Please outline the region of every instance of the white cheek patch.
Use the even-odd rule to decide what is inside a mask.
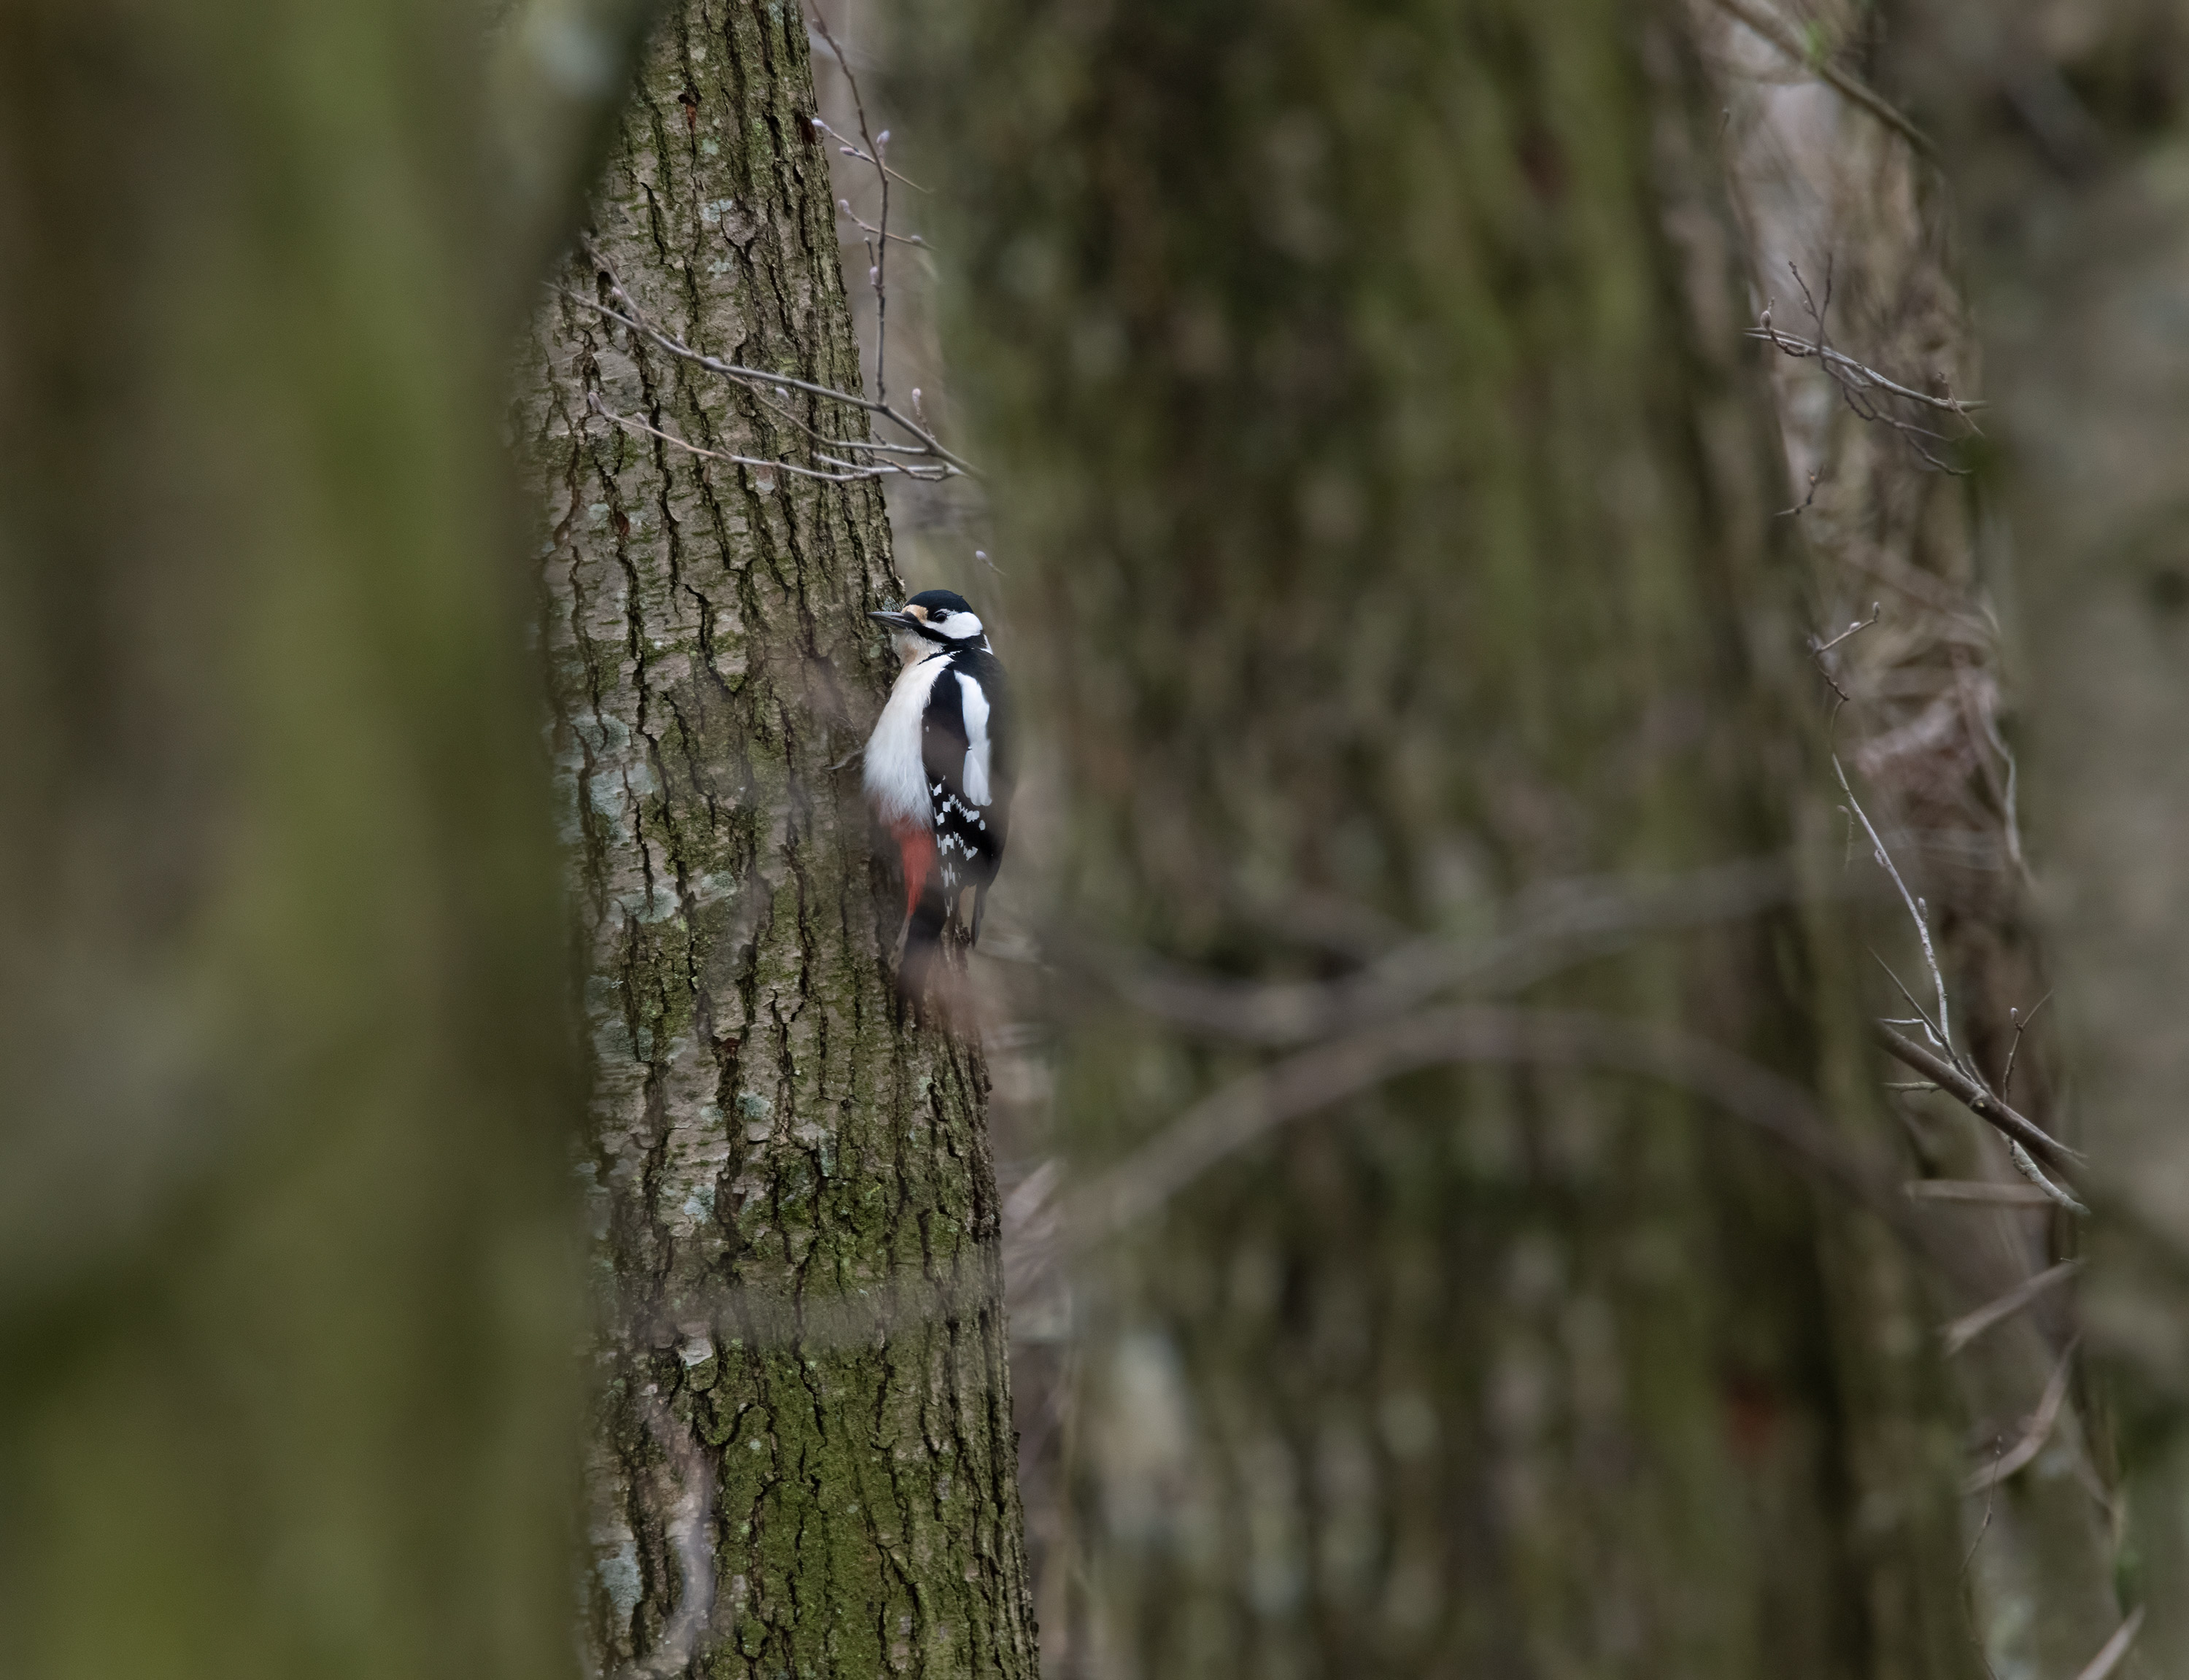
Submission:
[[[990,705],[981,687],[969,674],[960,673],[959,678],[962,710],[969,744],[962,781],[966,798],[976,807],[984,807],[991,803],[990,779],[992,745],[988,732]]]
[[[944,622],[935,624],[934,628],[953,640],[977,640],[984,634],[981,622],[971,612],[953,612]]]

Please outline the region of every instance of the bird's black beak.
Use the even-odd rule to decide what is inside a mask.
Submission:
[[[867,614],[869,617],[880,622],[892,630],[906,629],[911,622],[908,615],[901,611],[874,611]]]

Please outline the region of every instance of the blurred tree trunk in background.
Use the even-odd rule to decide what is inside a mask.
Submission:
[[[2057,1136],[2075,1136],[2059,1101],[2051,1010],[2031,1018],[2050,989],[2016,809],[2019,780],[2009,747],[2022,711],[2000,647],[1996,561],[1977,544],[1979,502],[1964,471],[1980,445],[1968,420],[1834,380],[1814,360],[1773,355],[1773,384],[1790,469],[1781,500],[1794,506],[1816,572],[1819,623],[1831,634],[1875,619],[1833,652],[1836,683],[1848,696],[1835,734],[1850,775],[1913,886],[1932,907],[1960,1042],[1995,1080],[2012,1055],[2011,1101]],[[1828,68],[1864,78],[1892,56],[1873,9],[1852,0],[1781,8],[1771,0],[1700,0],[1694,10],[1728,110],[1725,147],[1759,301],[1787,341],[1824,343],[1935,397],[1981,397],[1980,358],[1958,285],[1951,206],[1937,168],[1906,127],[1819,73]],[[2117,1624],[2109,1522],[2073,1460],[2091,1447],[2078,1395],[2054,1430],[2055,1450],[2035,1471],[1970,1496],[1976,1598],[1991,1660],[2001,1672],[2073,1675]],[[2072,1334],[2072,1294],[2061,1289],[1971,1343],[1956,1356],[1980,1440],[2016,1440]],[[1942,1177],[2021,1185],[2000,1136],[1944,1092],[1895,1091],[1927,1166]],[[1928,1217],[2026,1276],[2053,1265],[2075,1245],[2073,1221],[2056,1209],[1931,1204]],[[1881,950],[1900,953],[1910,944],[1903,907],[1881,905],[1865,931]],[[1881,1014],[1905,1009],[1881,971],[1869,978]]]
[[[0,8],[0,1663],[11,1676],[532,1679],[566,1669],[573,1390],[567,1022],[535,679],[519,634],[528,605],[495,421],[514,279],[486,188],[478,14],[427,0],[323,7],[20,1]]]
[[[1819,840],[1837,865],[1839,832],[1801,801],[1821,711],[1792,558],[1768,542],[1781,473],[1714,183],[1720,113],[1666,6],[1006,4],[933,0],[905,37],[902,90],[954,228],[936,242],[960,277],[960,389],[983,422],[1022,617],[1048,632],[1018,662],[1073,792],[1061,913],[1081,930],[1245,980],[1315,980],[1411,932],[1478,939],[1570,900],[1577,877],[1654,877]],[[1937,1676],[1977,1671],[1960,1598],[1955,1413],[1932,1348],[1923,1282],[1882,1230],[1684,1093],[1603,1074],[1485,1069],[1412,1074],[1219,1165],[1106,1267],[1079,1411],[1084,1597],[1065,1649],[1072,1674]],[[1530,993],[1704,1031],[1824,1091],[1853,1141],[1890,1142],[1854,1027],[1854,956],[1823,913],[1785,908],[1635,948]],[[1058,1096],[1088,1161],[1111,1158],[1258,1057],[1117,1010],[1093,1010],[1070,1040]]]
[[[2035,742],[2033,842],[2059,882],[2051,909],[2066,984],[2062,993],[2096,1208],[2084,1316],[2096,1353],[2110,1372],[2129,1522],[2125,1576],[2151,1614],[2138,1652],[2153,1674],[2189,1670],[2189,1130],[2180,1111],[2189,1074],[2189,509],[2181,479],[2189,430],[2189,27],[2179,6],[2120,0],[2072,7],[1906,0],[1892,8],[1892,69],[1905,78],[1917,116],[1937,132],[1968,229],[1998,415],[1994,467],[2011,516]]]
[[[1028,1675],[1034,1666],[1015,1486],[984,1072],[977,1051],[899,1018],[885,951],[899,919],[888,874],[869,860],[857,753],[895,667],[865,613],[897,596],[880,492],[695,454],[610,423],[603,409],[710,448],[765,460],[803,442],[779,408],[607,321],[578,298],[609,299],[611,272],[651,319],[698,351],[851,392],[859,387],[804,24],[796,8],[750,0],[686,0],[653,38],[591,215],[596,264],[574,262],[544,316],[519,416],[553,529],[541,552],[557,743],[581,933],[592,1099],[588,1157],[606,1333],[591,1476],[589,1632],[596,1662],[646,1673]],[[864,435],[857,410],[799,397],[798,417],[831,435]]]

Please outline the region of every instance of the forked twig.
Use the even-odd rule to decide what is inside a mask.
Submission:
[[[1947,989],[1923,909],[1905,882],[1883,842],[1852,788],[1843,765],[1835,752],[1831,756],[1832,769],[1848,801],[1848,808],[1870,840],[1875,861],[1885,870],[1900,896],[1916,929],[1927,969],[1934,983],[1937,1003],[1937,1017],[1934,1030],[1943,1049],[1959,1063],[1959,1057],[1952,1049]]]
[[[1939,458],[1926,443],[1954,442],[1949,435],[1892,412],[1881,399],[1888,397],[1949,414],[1966,424],[1971,435],[1982,435],[1972,415],[1983,403],[1926,393],[1886,375],[1829,345],[1825,324],[1833,293],[1832,265],[1828,260],[1823,298],[1819,301],[1795,263],[1788,264],[1813,324],[1810,341],[1788,337],[1774,324],[1775,300],[1768,301],[1747,336],[1768,342],[1790,359],[1815,360],[1858,419],[1895,430],[1929,467],[1952,476],[1966,476],[1969,470]],[[1809,499],[1800,505],[1805,509],[1813,499],[1817,482],[1813,473]]]
[[[1873,90],[1825,58],[1807,51],[1778,18],[1747,0],[1717,0],[1721,8],[1796,63],[1803,66],[1903,138],[1918,154],[1927,158],[1935,155],[1934,144],[1915,124]]]
[[[835,59],[851,93],[864,149],[844,143],[817,113],[812,120],[816,128],[838,139],[844,153],[875,168],[881,196],[877,240],[868,240],[869,278],[876,302],[875,385],[877,403],[886,405],[886,334],[887,315],[886,268],[890,216],[890,187],[893,172],[886,165],[883,155],[889,132],[885,130],[878,140],[870,131],[857,79],[817,6],[808,4],[808,14]]]
[[[2040,1158],[2056,1170],[2067,1173],[2086,1164],[2086,1157],[2057,1141],[1997,1097],[1964,1070],[1926,1046],[1906,1037],[1883,1021],[1873,1023],[1873,1036],[1891,1055],[1932,1080],[2028,1153]],[[2076,1202],[2076,1210],[2087,1212]]]
[[[2017,1008],[2010,1010],[2010,1019],[2015,1029],[1999,1089],[2002,1097],[2010,1087],[2020,1046],[2030,1023],[2051,999],[2053,994],[2049,992],[2026,1015]]]
[[[935,478],[960,476],[978,476],[972,466],[942,443],[932,433],[890,405],[798,377],[729,363],[697,350],[655,325],[641,314],[604,259],[587,245],[588,253],[612,290],[631,313],[619,310],[566,288],[554,288],[557,295],[637,334],[669,354],[740,385],[767,393],[796,391],[867,412],[895,425],[916,441],[910,446],[888,445],[853,439],[824,439],[832,447],[854,452],[908,455],[933,461],[935,466],[907,475]],[[876,461],[852,476],[882,476],[903,468]],[[785,412],[779,416],[817,437],[820,434]],[[670,442],[692,449],[683,440],[670,438]],[[766,462],[790,468],[789,462]]]

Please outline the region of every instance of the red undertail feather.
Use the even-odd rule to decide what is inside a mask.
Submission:
[[[938,849],[933,832],[927,826],[902,821],[891,826],[900,850],[906,894],[908,918],[917,910],[925,886],[936,871]]]

